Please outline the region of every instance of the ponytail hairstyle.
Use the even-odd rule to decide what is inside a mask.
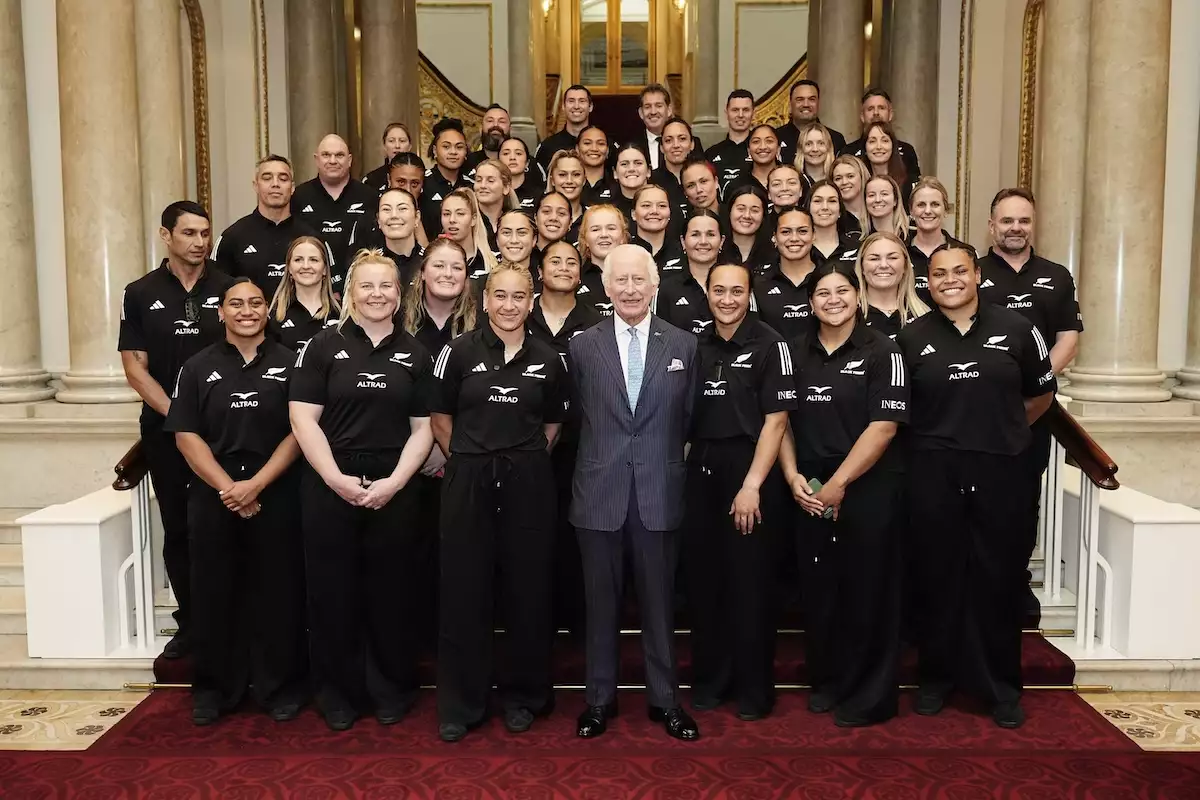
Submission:
[[[268,316],[273,316],[277,322],[283,322],[286,318],[287,312],[296,296],[295,282],[290,272],[290,263],[295,250],[300,244],[309,244],[316,247],[321,256],[324,269],[321,287],[321,308],[316,318],[324,320],[339,312],[339,307],[333,295],[332,282],[330,274],[329,255],[325,244],[318,238],[311,236],[300,236],[293,240],[289,246],[286,254],[284,274],[270,303]]]
[[[442,202],[455,197],[462,199],[468,206],[471,212],[472,222],[472,241],[477,251],[484,262],[486,271],[490,272],[498,263],[496,257],[490,248],[486,230],[482,221],[482,217],[473,189],[459,188],[449,193]]]
[[[909,321],[929,312],[929,307],[921,300],[916,291],[914,274],[911,259],[906,243],[892,232],[883,231],[872,233],[864,239],[859,248],[854,267],[856,277],[862,289],[859,294],[859,306],[861,314],[865,318],[869,307],[867,296],[869,287],[863,266],[864,257],[868,249],[879,241],[889,241],[898,247],[903,255],[904,265],[902,276],[896,288],[898,308],[901,328]]]
[[[358,250],[347,273],[344,286],[343,302],[337,328],[339,335],[348,319],[358,324],[360,315],[354,299],[353,284],[356,273],[359,268],[369,264],[381,264],[392,270],[398,290],[402,294],[398,301],[403,302],[403,289],[399,269],[395,262],[378,248]]]
[[[498,275],[509,272],[516,273],[525,283],[528,291],[532,297],[534,290],[534,283],[530,271],[526,268],[509,261],[502,261],[487,275],[484,290],[485,294],[490,293]]]
[[[426,290],[424,274],[426,266],[431,262],[435,254],[446,249],[457,252],[464,261],[464,286],[453,307],[449,321],[451,338],[456,337],[475,328],[477,316],[477,306],[476,299],[469,280],[465,274],[466,254],[462,247],[451,239],[440,235],[424,251],[421,268],[403,300],[403,328],[414,336],[429,318],[425,298]]]

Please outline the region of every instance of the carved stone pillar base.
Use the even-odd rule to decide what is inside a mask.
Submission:
[[[62,377],[63,388],[54,396],[59,402],[88,404],[105,403],[128,403],[137,402],[141,399],[128,384],[123,375],[118,376],[108,375],[86,375],[68,373]]]
[[[1160,371],[1149,369],[1123,368],[1119,373],[1073,368],[1067,371],[1071,384],[1070,395],[1073,400],[1119,403],[1149,403],[1165,401],[1171,399],[1171,392],[1162,386],[1167,377]]]
[[[55,390],[48,385],[51,376],[46,372],[41,370],[31,370],[0,375],[0,403],[12,403],[31,402],[49,399],[55,395]]]

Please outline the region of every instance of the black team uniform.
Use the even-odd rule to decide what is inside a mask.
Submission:
[[[236,221],[223,232],[213,247],[211,258],[229,277],[248,277],[260,288],[269,302],[286,272],[286,256],[291,242],[304,235],[321,238],[315,228],[291,214],[281,222],[276,223],[262,216],[257,208],[249,214]],[[327,249],[326,256],[331,274],[335,271],[332,252]]]

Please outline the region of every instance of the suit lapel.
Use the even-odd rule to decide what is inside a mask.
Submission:
[[[651,320],[650,333],[648,339],[644,375],[639,397],[645,398],[651,385],[666,369],[667,348],[664,339],[663,324],[658,316],[654,315]]]
[[[611,378],[619,387],[626,409],[629,405],[628,392],[624,375],[624,371],[616,341],[614,315],[606,318],[598,325],[602,328],[599,337],[599,345],[603,361],[611,373]]]

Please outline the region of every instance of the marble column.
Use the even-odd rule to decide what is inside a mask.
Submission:
[[[334,42],[333,7],[329,0],[306,0],[286,3],[288,112],[289,120],[289,151],[297,183],[316,176],[315,164],[312,157],[321,139],[327,134],[335,131],[336,121],[335,77],[338,73],[333,62]]]
[[[147,271],[156,267],[167,254],[154,222],[166,206],[187,196],[184,154],[182,53],[180,35],[181,14],[178,0],[136,0],[134,7],[136,50],[139,145],[142,190],[143,238],[145,245]]]
[[[1175,374],[1180,383],[1173,389],[1173,394],[1177,397],[1189,400],[1200,401],[1200,168],[1196,176],[1196,203],[1194,213],[1190,282],[1191,294],[1188,312],[1188,324],[1185,366]]]
[[[819,73],[820,31],[821,11],[824,0],[809,0],[808,7],[807,51],[806,56],[807,63],[806,78],[819,82]]]
[[[403,122],[414,132],[420,127],[418,57],[415,0],[359,0],[361,19],[362,109],[362,137],[367,153],[355,154],[364,172],[377,162],[379,141],[385,127],[392,122]]]
[[[821,86],[821,119],[828,125],[844,133],[848,140],[857,139],[860,127],[859,114],[864,83],[865,20],[863,3],[853,0],[822,2],[820,25],[820,45],[818,53],[818,70]]]
[[[1040,53],[1037,124],[1038,152],[1035,186],[1038,203],[1037,248],[1045,256],[1065,266],[1078,277],[1082,241],[1085,153],[1088,89],[1088,58],[1091,0],[1049,0],[1044,7],[1042,24],[1044,36]]]
[[[71,366],[56,397],[60,402],[91,403],[134,401],[138,397],[126,383],[117,348],[123,288],[145,272],[141,182],[137,145],[139,135],[134,6],[130,3],[97,3],[92,0],[57,0],[59,88],[70,356]]]
[[[1069,374],[1072,398],[1083,401],[1152,402],[1170,399],[1157,359],[1168,87],[1171,0],[1093,0],[1089,41],[1086,145],[1083,184],[1089,190],[1084,194],[1079,287],[1080,302],[1086,331],[1081,338],[1079,356]]]
[[[0,402],[25,402],[49,399],[55,391],[47,386],[49,376],[41,367],[40,341],[31,172],[29,158],[29,136],[22,28],[21,0],[0,0],[0,139],[6,143],[0,150],[0,210],[0,248],[5,254],[0,270],[3,275],[4,291],[0,292]]]
[[[544,113],[544,109],[534,109],[535,95],[533,85],[533,49],[532,16],[535,4],[532,0],[508,0],[509,100],[508,107],[513,135],[522,139],[531,150],[536,147],[537,141],[536,117]]]
[[[939,28],[939,0],[905,0],[892,6],[892,27],[890,49],[890,74],[887,79],[895,110],[895,128],[899,137],[913,145],[921,162],[931,171],[936,162],[937,129]]]
[[[719,45],[718,41],[720,12],[718,0],[693,0],[696,26],[696,48],[694,56],[692,125],[694,134],[700,138],[706,147],[720,141],[726,134],[721,122],[722,105],[719,96]]]

